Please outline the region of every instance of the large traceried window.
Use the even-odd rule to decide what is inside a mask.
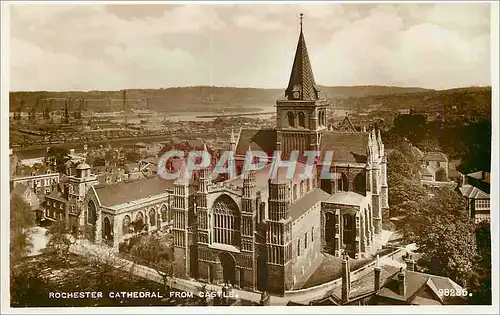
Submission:
[[[240,221],[241,219],[239,210],[237,204],[228,195],[221,195],[215,202],[213,206],[214,238],[215,243],[227,244],[239,247],[241,242],[240,237]]]

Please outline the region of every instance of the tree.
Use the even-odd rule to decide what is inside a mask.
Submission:
[[[478,258],[475,233],[475,226],[468,216],[465,206],[465,201],[451,189],[441,188],[433,190],[433,196],[405,209],[402,229],[405,241],[409,243],[416,243],[422,256],[419,262],[428,272],[448,277],[463,285],[467,284]]]
[[[169,287],[168,281],[170,277],[173,277],[175,272],[174,263],[173,237],[171,233],[165,233],[159,230],[157,233],[141,237],[136,243],[130,246],[129,253],[133,256],[137,257],[147,262],[148,266],[154,268],[162,278],[166,289]]]
[[[35,220],[33,211],[29,205],[18,195],[12,195],[10,202],[10,259],[12,264],[18,261],[29,254],[33,245],[32,240],[32,234],[31,229],[34,225]]]
[[[49,238],[47,245],[47,249],[49,253],[66,260],[70,252],[71,245],[75,244],[77,239],[77,235],[71,234],[69,229],[66,224],[65,220],[59,220],[52,225],[46,232],[46,234]]]
[[[69,151],[68,150],[61,147],[50,147],[46,155],[45,159],[45,163],[52,165],[55,163],[56,165],[57,171],[61,173],[65,173],[66,171],[66,162],[67,162],[71,159],[69,155]]]
[[[491,235],[490,224],[487,222],[483,222],[478,225],[476,229],[476,238],[480,259],[476,266],[474,274],[469,285],[469,291],[473,294],[469,299],[469,304],[478,305],[492,305],[492,294],[491,290],[492,286],[491,277]]]

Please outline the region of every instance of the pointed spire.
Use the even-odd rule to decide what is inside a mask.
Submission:
[[[318,95],[319,91],[316,85],[313,74],[302,29],[302,25],[303,13],[300,16],[300,24],[301,28],[293,65],[288,86],[285,92],[286,98],[289,100],[300,100],[313,101],[319,99]]]

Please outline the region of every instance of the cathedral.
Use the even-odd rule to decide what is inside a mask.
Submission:
[[[329,102],[316,85],[307,50],[301,22],[301,28],[289,81],[283,98],[276,101],[276,126],[272,129],[241,129],[230,138],[228,147],[234,154],[235,175],[218,182],[213,180],[209,169],[200,170],[193,178],[179,178],[173,182],[154,177],[133,182],[104,186],[88,186],[82,199],[83,214],[79,219],[89,239],[96,243],[106,243],[116,249],[123,242],[137,234],[137,226],[145,225],[150,233],[169,224],[173,235],[176,276],[217,283],[228,282],[243,289],[266,291],[277,295],[300,287],[318,266],[323,252],[337,256],[348,255],[353,258],[362,258],[374,242],[374,237],[382,230],[382,209],[388,208],[387,163],[383,143],[379,131],[357,130],[347,117],[338,129],[329,127],[327,121]],[[262,169],[241,173],[247,151],[266,152],[270,158],[276,150],[285,156],[294,151],[333,152],[333,161],[327,165],[317,164],[318,172],[313,172],[309,178],[285,176],[285,168],[278,169],[277,176],[269,177],[271,163]],[[325,167],[338,175],[333,179],[323,179],[319,172]],[[78,185],[86,181],[86,175],[83,170],[74,180]],[[299,173],[307,166],[299,160],[295,173]]]
[[[276,101],[276,125],[274,129],[242,129],[230,138],[230,148],[234,153],[237,176],[218,183],[212,182],[209,169],[204,170],[196,177],[190,180],[180,179],[174,182],[172,212],[176,262],[176,270],[189,277],[212,282],[230,282],[237,286],[280,294],[298,287],[316,269],[320,252],[327,252],[338,256],[345,253],[354,258],[362,257],[382,227],[382,209],[388,207],[388,191],[386,175],[386,156],[379,131],[357,131],[347,117],[337,130],[327,127],[328,101],[315,83],[301,24],[301,28],[290,78],[284,98]],[[272,158],[274,150],[286,155],[293,151],[333,151],[333,163],[328,165],[332,172],[339,174],[335,179],[321,179],[318,172],[308,179],[285,178],[283,169],[279,170],[276,177],[270,178],[269,165],[261,169],[240,174],[248,150],[265,152]],[[306,166],[298,162],[298,170]]]

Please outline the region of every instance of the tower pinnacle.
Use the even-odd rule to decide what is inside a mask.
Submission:
[[[300,26],[302,32],[303,18],[303,13],[300,13]]]

